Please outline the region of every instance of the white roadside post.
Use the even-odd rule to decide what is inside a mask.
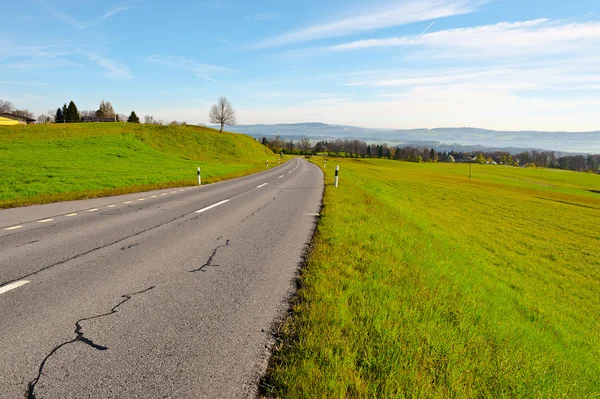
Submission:
[[[201,169],[199,166],[197,169],[198,183],[198,185],[201,185]]]
[[[327,163],[327,159],[325,159],[324,162],[324,168],[326,168]]]
[[[335,186],[337,189],[338,185],[338,180],[339,170],[339,166],[340,165],[336,166],[335,175]]]
[[[266,160],[266,168],[270,167],[269,166],[269,162],[270,161]]]

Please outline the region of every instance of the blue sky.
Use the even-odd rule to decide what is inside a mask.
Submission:
[[[208,108],[221,96],[227,96],[236,108],[239,124],[270,123],[320,122],[382,128],[402,128],[462,126],[512,130],[600,130],[600,1],[474,0],[268,1],[206,0],[202,1],[114,0],[24,0],[3,5],[0,32],[0,98],[40,114],[74,99],[80,110],[97,109],[101,100],[111,101],[118,113],[150,114],[159,119],[207,123]]]

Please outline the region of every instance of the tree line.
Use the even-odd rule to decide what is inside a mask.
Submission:
[[[312,144],[307,137],[297,141],[291,140],[283,140],[279,135],[272,138],[262,137],[260,141],[276,153],[303,155],[314,155],[319,154],[331,157],[364,158],[378,158],[412,162],[460,162],[488,164],[498,164],[525,167],[540,167],[600,173],[600,155],[560,155],[553,151],[526,151],[516,154],[503,151],[475,152],[451,151],[439,152],[433,148],[414,146],[389,146],[385,144],[369,144],[362,140],[356,139],[338,139],[330,141],[319,141]]]

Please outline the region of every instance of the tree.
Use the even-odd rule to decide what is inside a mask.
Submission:
[[[155,123],[155,120],[153,116],[149,115],[145,115],[144,118],[144,123],[147,124],[151,124]]]
[[[31,119],[35,119],[33,113],[27,109],[23,109],[21,110],[17,109],[12,112],[15,115],[21,116],[22,117]]]
[[[307,154],[309,149],[310,149],[310,140],[307,138],[305,137],[301,139],[300,146],[304,154]]]
[[[59,106],[59,108],[57,108],[54,119],[55,123],[63,123],[64,121],[64,115],[62,110]]]
[[[99,106],[99,108],[96,112],[96,117],[103,118],[113,118],[117,115],[116,114],[111,103],[109,101],[105,102],[106,101],[102,100]]]
[[[139,118],[135,113],[133,110],[127,120],[127,122],[134,123],[140,123],[140,119]]]
[[[479,153],[481,154],[478,154],[475,160],[477,163],[481,164],[485,164],[485,159],[483,155],[483,154]]]
[[[66,122],[71,123],[75,123],[80,122],[81,118],[79,114],[78,110],[74,102],[70,101],[65,113],[65,118]]]
[[[38,124],[44,124],[53,122],[54,118],[50,115],[44,114],[39,115],[36,120]]]
[[[6,101],[0,100],[0,113],[13,113],[15,110],[16,109],[13,103],[9,101]]]
[[[236,113],[228,99],[225,97],[220,97],[217,104],[213,104],[209,113],[209,116],[211,123],[220,123],[220,134],[223,130],[223,125],[235,125],[236,121]]]
[[[66,123],[67,121],[67,107],[66,103],[64,104],[63,105],[61,110],[62,116],[62,120],[61,118],[62,123]]]

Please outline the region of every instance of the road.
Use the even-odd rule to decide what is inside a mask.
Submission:
[[[254,396],[259,376],[266,368],[272,323],[283,313],[305,250],[315,226],[323,191],[323,175],[317,167],[299,158],[279,166],[247,177],[205,186],[45,205],[0,211],[0,398],[229,398]]]

